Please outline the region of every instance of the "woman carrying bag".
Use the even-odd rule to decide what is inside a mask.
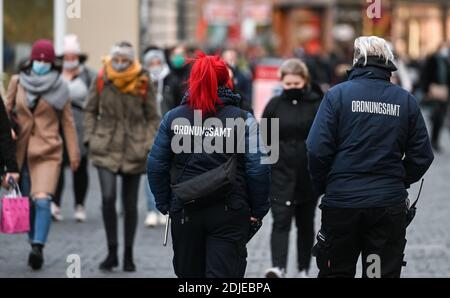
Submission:
[[[55,52],[50,40],[39,40],[33,46],[29,64],[24,67],[19,74],[12,78],[7,91],[7,111],[16,124],[17,129],[14,134],[17,140],[17,159],[21,172],[21,188],[24,195],[32,198],[32,207],[31,229],[29,236],[32,249],[27,263],[35,270],[40,270],[44,262],[43,249],[46,244],[51,222],[50,204],[56,189],[62,164],[63,142],[59,132],[61,126],[65,136],[72,171],[76,171],[79,164],[80,156],[77,141],[77,136],[73,119],[67,84],[63,81],[60,71],[55,65]]]
[[[170,213],[174,255],[173,264],[176,275],[181,278],[243,278],[245,274],[247,253],[246,245],[252,235],[251,226],[260,223],[269,210],[270,165],[263,164],[262,159],[267,155],[261,143],[256,142],[259,138],[256,121],[252,115],[240,108],[240,96],[232,92],[229,71],[224,61],[216,56],[208,56],[200,52],[193,64],[189,82],[189,90],[184,97],[180,106],[170,111],[165,115],[148,159],[148,177],[150,186],[155,196],[157,208],[164,214]],[[227,149],[211,152],[206,148],[195,148],[195,141],[189,145],[189,152],[179,150],[174,144],[180,144],[180,136],[183,142],[188,139],[199,137],[199,141],[207,140],[211,143],[222,144]],[[222,131],[233,131],[237,126],[225,126],[229,120],[241,120],[245,127],[237,127],[243,134],[218,134],[211,139],[211,134],[207,133],[221,125]],[[236,147],[228,146],[229,142],[246,145],[244,152],[237,152]],[[202,115],[203,122],[194,120],[196,113]],[[195,136],[191,133],[195,130],[206,133]],[[254,150],[249,150],[250,144],[255,144]]]

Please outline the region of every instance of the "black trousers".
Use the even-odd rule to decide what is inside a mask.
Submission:
[[[318,242],[314,248],[317,255],[317,265],[320,271],[318,277],[345,277],[352,278],[355,276],[357,261],[361,254],[362,260],[363,277],[367,277],[367,269],[372,270],[375,263],[369,256],[378,255],[381,267],[380,272],[382,278],[400,278],[406,242],[405,236],[406,232],[406,204],[400,204],[396,206],[381,208],[353,209],[343,209],[322,207],[322,226],[318,236]]]
[[[141,175],[139,174],[132,175],[124,174],[117,174],[106,169],[98,167],[98,172],[102,196],[102,214],[107,238],[108,246],[118,246],[117,215],[116,208],[117,176],[122,176],[122,199],[124,211],[124,229],[125,247],[133,247],[137,225],[138,215],[137,207],[139,186]]]
[[[75,200],[75,206],[79,205],[84,206],[86,196],[88,188],[89,181],[88,168],[88,161],[87,156],[83,156],[80,162],[80,165],[77,171],[73,175],[73,188]],[[57,187],[53,201],[57,206],[61,206],[62,195],[64,187],[65,174],[64,173],[64,168],[62,168],[61,171]]]
[[[293,218],[295,218],[297,229],[297,265],[299,271],[309,270],[311,259],[311,251],[314,241],[314,220],[317,203],[317,200],[313,199],[301,204],[288,206],[284,204],[280,204],[276,203],[272,204],[273,225],[272,227],[271,240],[272,266],[286,269],[287,265],[289,241],[289,235],[291,228]]]
[[[214,206],[195,211],[185,210],[170,214],[172,221],[172,237],[174,254],[173,263],[175,274],[180,278],[244,278],[247,262],[247,251],[246,246],[248,238],[250,226],[250,214],[248,208],[243,207],[236,210],[229,207],[223,202]]]
[[[434,107],[431,118],[432,122],[432,130],[431,141],[434,148],[437,148],[439,145],[440,134],[446,118],[448,107],[448,103],[446,102],[434,102]]]

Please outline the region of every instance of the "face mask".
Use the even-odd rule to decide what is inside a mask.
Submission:
[[[44,75],[50,72],[52,65],[51,63],[36,61],[34,61],[32,67],[32,71],[39,76]]]
[[[440,49],[439,53],[442,57],[446,57],[445,58],[449,56],[449,48],[445,47],[441,49]]]
[[[183,67],[185,62],[185,57],[182,55],[175,55],[171,58],[171,62],[174,68],[178,69]]]
[[[149,71],[152,77],[157,78],[159,77],[163,69],[163,67],[161,66],[153,66],[149,68]]]
[[[117,63],[113,62],[112,63],[112,67],[115,71],[119,72],[123,72],[129,68],[131,64],[130,62]]]
[[[293,88],[295,89],[290,89],[284,90],[284,93],[287,98],[291,100],[300,100],[304,97],[305,93],[305,88],[300,89],[298,88]]]
[[[79,67],[80,63],[79,60],[75,60],[73,61],[64,61],[63,64],[63,68],[67,70],[73,70]]]

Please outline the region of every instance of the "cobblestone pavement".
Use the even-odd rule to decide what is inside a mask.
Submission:
[[[69,254],[78,254],[81,258],[82,277],[128,277],[132,278],[175,277],[172,268],[172,252],[170,244],[166,247],[162,246],[164,228],[146,229],[143,224],[146,211],[143,186],[141,182],[140,216],[135,249],[135,261],[139,270],[135,273],[125,273],[120,270],[107,274],[101,272],[97,269],[99,263],[105,256],[105,237],[100,212],[100,194],[96,170],[91,169],[91,183],[87,201],[88,221],[82,224],[76,223],[73,219],[71,184],[67,178],[63,202],[63,214],[66,220],[52,225],[48,244],[45,250],[45,266],[41,272],[31,272],[26,263],[29,246],[25,235],[12,236],[8,235],[0,235],[0,277],[51,277],[62,278],[66,277],[67,264],[66,259]],[[408,265],[403,272],[403,277],[450,277],[450,181],[450,139],[447,133],[443,137],[443,146],[447,151],[439,154],[425,178],[425,184],[416,218],[408,230],[408,243],[406,251],[406,258]],[[262,277],[264,270],[270,266],[270,250],[269,241],[271,226],[271,215],[265,221],[262,230],[251,242],[248,248],[248,258],[247,277]],[[291,235],[289,259],[288,277],[295,277],[295,237]],[[410,191],[411,198],[415,198],[418,188],[418,183]],[[313,258],[311,274],[316,276],[317,272]],[[320,221],[320,212],[316,213],[317,228]]]

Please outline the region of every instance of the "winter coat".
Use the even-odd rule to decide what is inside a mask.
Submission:
[[[16,153],[19,167],[22,168],[26,162],[29,169],[31,180],[31,194],[42,193],[54,194],[56,189],[57,183],[59,178],[63,151],[63,142],[60,132],[61,127],[64,132],[69,158],[72,161],[80,161],[80,156],[77,142],[77,135],[72,114],[70,100],[68,100],[62,111],[58,111],[47,103],[47,101],[41,99],[32,113],[27,104],[26,92],[19,82],[19,76],[13,76],[10,82],[7,93],[7,110],[9,114],[15,108],[20,128],[20,132],[18,136]]]
[[[388,207],[403,203],[408,195],[406,189],[421,178],[428,169],[434,158],[426,126],[416,99],[404,89],[391,83],[390,78],[396,68],[391,62],[387,64],[377,57],[369,57],[366,65],[359,63],[351,70],[348,81],[331,88],[324,97],[307,140],[309,167],[313,183],[320,194],[325,193],[321,203],[325,206],[339,208],[367,208]]]
[[[194,123],[194,111],[183,101],[180,106],[168,112],[164,117],[153,147],[148,157],[148,179],[156,201],[157,208],[163,213],[180,211],[184,207],[171,190],[171,175],[178,177],[176,183],[184,182],[215,168],[226,162],[230,154],[224,153],[173,153],[171,146],[172,139],[175,135],[173,124],[176,119],[186,119],[192,127]],[[246,150],[245,154],[238,154],[239,164],[235,187],[227,200],[232,209],[240,209],[246,206],[255,218],[263,218],[269,210],[270,165],[260,163],[265,151],[258,147],[255,151]],[[253,124],[246,131],[245,138],[246,144],[249,144],[249,138],[257,138],[257,130],[251,130],[257,128],[255,119],[251,114],[240,109],[239,104],[240,97],[228,91],[218,94],[224,106],[219,108],[216,117],[223,121],[228,118],[233,119],[246,117],[248,122]]]
[[[144,99],[141,95],[136,95],[121,93],[111,82],[104,82],[102,93],[98,94],[97,79],[90,89],[85,109],[84,124],[84,143],[89,147],[89,156],[95,166],[105,168],[115,173],[136,174],[143,174],[146,170],[146,157],[152,145],[160,120],[157,110],[153,84],[149,83],[147,95]]]
[[[305,95],[301,98],[296,99],[288,98],[284,92],[279,96],[272,98],[264,110],[263,117],[269,121],[275,118],[279,118],[279,159],[277,163],[272,166],[272,178],[271,197],[273,204],[283,204],[288,206],[306,202],[313,200],[317,200],[318,196],[314,194],[308,170],[307,162],[306,147],[305,142],[323,96],[323,94],[319,86],[312,84],[305,88]],[[270,130],[272,125],[268,125],[268,133]],[[269,143],[273,140],[269,139]]]
[[[11,137],[11,129],[8,117],[6,111],[4,103],[2,98],[0,96],[0,176],[7,172],[11,172],[15,173],[19,172],[18,167],[16,160],[16,148],[14,143]]]

